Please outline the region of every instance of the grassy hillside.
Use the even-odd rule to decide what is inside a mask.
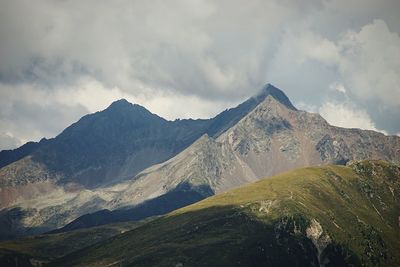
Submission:
[[[400,229],[399,225],[400,207],[400,167],[381,161],[363,161],[344,166],[328,166],[299,169],[281,174],[207,199],[169,214],[130,231],[53,261],[52,266],[247,266],[400,266]]]
[[[141,222],[135,222],[112,224],[64,233],[52,234],[47,234],[31,237],[23,238],[15,240],[2,242],[0,244],[0,266],[16,266],[18,261],[18,266],[29,266],[42,263],[46,263],[50,261],[75,251],[94,244],[98,242],[103,241],[111,237],[133,229],[139,226],[146,221]]]

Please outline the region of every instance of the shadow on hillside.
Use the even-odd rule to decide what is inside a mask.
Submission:
[[[306,229],[308,220],[300,215],[285,217],[270,222],[258,220],[248,212],[229,206],[187,211],[181,214],[174,213],[155,220],[133,230],[90,247],[71,254],[52,262],[51,266],[90,265],[88,264],[118,266],[320,266],[320,260],[331,263],[335,266],[360,266],[358,258],[348,250],[333,243],[324,250],[323,258],[319,259],[318,251],[314,244],[306,235]]]
[[[149,217],[163,215],[174,210],[190,205],[214,194],[212,190],[209,186],[202,186],[194,187],[187,183],[182,183],[173,190],[165,194],[150,200],[144,202],[134,207],[128,208],[124,208],[111,211],[109,210],[102,210],[89,214],[83,215],[65,226],[59,229],[49,232],[50,233],[57,233],[70,231],[78,229],[85,228],[119,222],[138,221]]]

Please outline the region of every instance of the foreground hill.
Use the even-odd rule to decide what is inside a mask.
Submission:
[[[61,257],[78,250],[108,239],[114,236],[136,228],[153,218],[138,222],[132,222],[113,224],[74,231],[66,233],[54,234],[47,234],[23,238],[11,241],[5,241],[0,243],[0,266],[39,266],[57,258]]]
[[[51,266],[363,266],[400,266],[400,233],[399,229],[400,193],[400,166],[381,161],[364,161],[351,163],[347,166],[334,166],[314,167],[294,170],[211,197],[190,206],[178,210],[135,229],[61,258],[53,262]]]

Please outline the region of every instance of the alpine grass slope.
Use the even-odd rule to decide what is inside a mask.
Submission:
[[[356,161],[344,166],[332,165],[297,169],[225,192],[173,212],[165,216],[145,224],[135,229],[53,261],[49,266],[400,266],[400,233],[399,229],[400,203],[400,166],[382,161]]]

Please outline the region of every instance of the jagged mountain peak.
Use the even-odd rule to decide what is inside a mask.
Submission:
[[[260,90],[258,94],[253,97],[259,102],[263,102],[269,95],[275,99],[284,105],[288,108],[293,110],[297,110],[283,91],[279,89],[271,84],[268,83]]]
[[[240,104],[236,107],[226,110],[222,112],[212,119],[212,122],[210,126],[207,130],[207,134],[211,137],[216,138],[222,134],[228,129],[232,127],[242,119],[250,113],[259,105],[262,103],[270,96],[286,107],[291,110],[297,110],[292,104],[289,99],[284,92],[270,84],[266,84],[257,94],[251,97],[244,102]],[[222,124],[225,127],[221,127]]]

